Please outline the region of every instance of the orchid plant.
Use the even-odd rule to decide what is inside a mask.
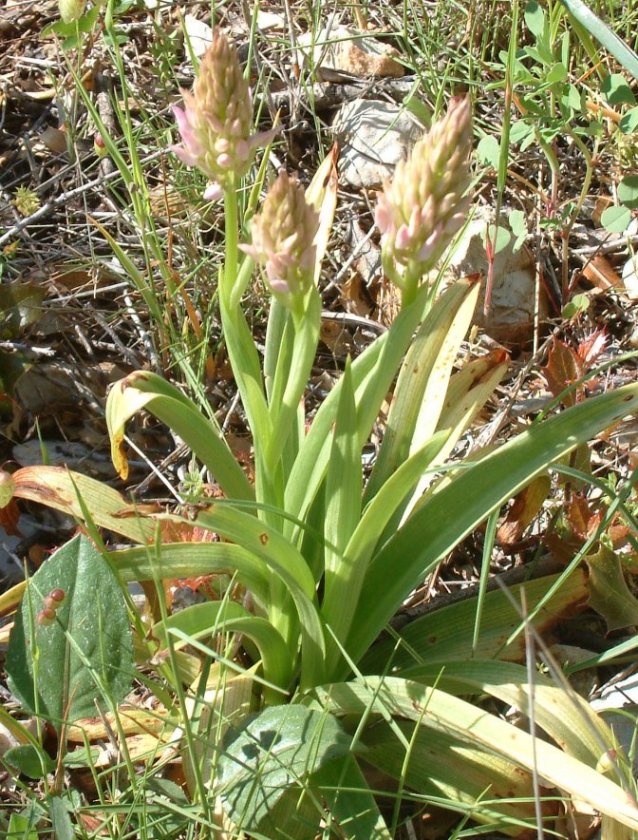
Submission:
[[[3,495],[40,500],[138,543],[108,554],[120,581],[153,581],[217,573],[231,581],[221,598],[168,615],[162,609],[137,647],[139,659],[172,682],[191,685],[188,713],[197,737],[184,759],[190,790],[226,829],[268,836],[314,837],[323,825],[324,836],[391,838],[401,809],[383,810],[373,793],[374,786],[415,801],[415,809],[446,800],[478,822],[508,824],[513,835],[546,819],[551,826],[557,810],[535,811],[534,797],[572,796],[575,810],[585,801],[611,822],[638,829],[638,809],[625,790],[622,762],[610,760],[611,732],[586,704],[538,673],[533,684],[522,665],[521,618],[501,592],[486,596],[483,617],[498,617],[498,634],[481,637],[468,615],[452,607],[442,626],[430,614],[410,625],[409,643],[381,634],[409,594],[466,535],[556,461],[637,407],[637,384],[580,403],[463,465],[452,465],[438,482],[424,480],[444,463],[505,372],[508,358],[500,351],[475,360],[453,373],[453,364],[477,303],[478,283],[468,278],[438,294],[427,278],[468,216],[472,132],[470,98],[456,98],[384,186],[376,210],[385,273],[401,292],[402,308],[391,327],[345,367],[342,375],[308,424],[303,400],[317,350],[322,312],[318,281],[336,202],[335,160],[328,156],[308,189],[283,171],[273,180],[258,214],[241,219],[237,195],[260,147],[272,142],[275,133],[252,134],[252,98],[233,47],[217,33],[193,88],[174,111],[182,143],[171,148],[185,165],[199,168],[210,181],[203,198],[224,201],[225,257],[218,276],[219,308],[226,347],[252,439],[254,481],[236,460],[214,416],[204,416],[182,390],[149,371],[137,371],[114,385],[106,405],[113,460],[122,479],[128,472],[124,435],[127,420],[145,408],[179,434],[220,487],[223,499],[205,499],[187,514],[137,509],[117,492],[87,477],[53,468],[19,470],[1,484]],[[558,612],[584,583],[573,567],[565,590],[556,576],[529,583],[525,591],[531,620]],[[257,268],[272,294],[263,359],[250,330],[241,302]],[[470,702],[481,693],[533,713],[548,739],[533,736]],[[370,476],[362,469],[362,452],[389,392],[393,395],[382,441]],[[436,640],[451,625],[456,636],[444,650]],[[167,676],[167,650],[177,671]],[[220,540],[201,539],[209,531]]]

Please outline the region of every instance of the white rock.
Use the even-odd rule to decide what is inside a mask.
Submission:
[[[396,105],[378,100],[357,99],[342,106],[334,119],[333,130],[341,144],[340,167],[340,176],[353,187],[376,188],[392,175],[394,168],[425,130],[422,124],[408,111]]]
[[[299,46],[305,64],[309,65],[317,81],[343,81],[350,78],[365,78],[374,77],[399,78],[405,74],[405,69],[397,60],[399,54],[395,48],[368,35],[363,35],[355,30],[347,27],[328,23],[318,34],[306,33],[299,38]]]
[[[512,247],[513,239],[498,252],[494,258],[493,285],[490,309],[487,319],[483,316],[485,284],[489,268],[484,241],[486,227],[490,221],[488,212],[477,214],[469,225],[455,249],[450,262],[451,273],[456,277],[479,273],[483,275],[483,289],[475,315],[475,323],[482,327],[493,339],[509,343],[529,341],[533,333],[535,298],[535,274],[533,260],[530,253],[524,246],[517,250]],[[539,305],[539,315],[541,319],[547,315],[546,302],[541,290]],[[501,222],[501,227],[507,227],[506,214]]]
[[[199,20],[191,14],[184,15],[184,24],[185,32],[193,52],[197,58],[201,58],[212,43],[213,39],[213,29],[206,23]]]

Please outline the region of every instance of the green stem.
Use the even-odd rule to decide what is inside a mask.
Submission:
[[[292,325],[293,329],[292,346],[290,352],[281,352],[277,359],[272,390],[272,398],[269,411],[273,432],[266,455],[267,465],[273,470],[279,465],[282,453],[296,421],[299,403],[305,390],[315,357],[318,342],[321,317],[321,298],[313,285],[303,299],[298,301],[299,308],[292,311]],[[285,328],[283,338],[288,344],[290,330]]]
[[[238,273],[238,210],[235,177],[231,174],[229,178],[229,184],[224,191],[225,233],[225,255],[224,268],[220,284],[220,290],[230,308],[232,297],[232,292],[236,282]]]
[[[574,208],[567,224],[563,229],[562,234],[562,280],[563,302],[566,302],[569,289],[569,277],[568,273],[569,259],[569,239],[573,226],[588,195],[593,175],[593,169],[592,156],[589,150],[585,144],[574,131],[568,128],[568,133],[571,138],[583,156],[586,167],[586,171],[581,190]]]

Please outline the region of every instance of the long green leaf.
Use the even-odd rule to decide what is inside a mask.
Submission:
[[[399,315],[388,332],[381,336],[362,353],[352,364],[352,373],[357,405],[374,402],[372,423],[389,388],[411,338],[423,315],[428,290],[424,287],[415,303],[403,310]],[[303,519],[311,506],[324,479],[328,462],[331,443],[331,429],[336,416],[342,383],[340,379],[320,407],[309,431],[302,444],[286,487],[286,510],[293,515]],[[376,403],[374,385],[380,381],[382,386],[382,395]],[[291,527],[296,535],[299,529]]]
[[[415,301],[401,311],[389,330],[365,350],[351,365],[357,410],[357,424],[360,447],[364,444],[390,387],[415,330],[423,318],[429,298],[429,288],[424,284],[419,290]],[[336,414],[343,380],[339,380],[318,411],[310,431],[303,442],[286,487],[286,510],[294,516],[303,519],[312,504],[325,477],[328,464],[331,441],[331,430]],[[458,295],[459,303],[469,288],[456,283],[448,294]],[[292,527],[291,531],[297,536],[299,529]]]
[[[158,375],[145,371],[138,371],[123,379],[112,388],[107,399],[106,416],[110,438],[113,463],[124,479],[129,471],[123,448],[124,425],[135,414],[143,408],[151,412],[181,437],[213,475],[229,498],[254,500],[254,490],[227,444],[218,425],[204,417],[191,400],[175,387]]]
[[[133,548],[111,552],[109,556],[120,577],[126,581],[134,581],[178,579],[207,574],[237,574],[238,581],[249,589],[261,604],[265,603],[269,592],[269,576],[267,567],[263,560],[241,546],[226,542],[178,543],[167,543],[159,542],[156,550],[152,547]]]
[[[433,434],[444,402],[451,370],[463,338],[470,324],[477,300],[479,285],[466,283],[466,295],[462,298],[453,293],[454,287],[439,297],[415,336],[402,365],[392,402],[382,445],[366,490],[365,500],[369,501],[391,475],[407,458],[410,452],[421,448]]]
[[[529,716],[533,715],[536,724],[566,752],[592,767],[596,767],[600,759],[613,744],[613,736],[608,726],[592,709],[586,701],[574,692],[568,693],[563,687],[555,685],[541,674],[536,674],[533,689],[528,685],[526,667],[514,663],[480,660],[467,660],[462,662],[445,662],[407,669],[396,674],[405,679],[418,681],[455,695],[489,694]]]
[[[322,622],[317,608],[313,602],[315,595],[315,584],[313,575],[303,557],[294,546],[279,533],[251,515],[225,504],[219,504],[199,513],[196,520],[198,524],[240,544],[261,558],[282,583],[285,591],[292,598],[298,616],[302,634],[301,667],[301,684],[307,687],[321,681],[324,673],[325,659],[325,641]],[[296,651],[297,639],[293,636],[285,640]],[[288,625],[294,629],[293,616],[288,616]]]
[[[259,358],[252,333],[242,308],[238,305],[233,308],[228,304],[225,294],[221,294],[219,299],[225,342],[232,368],[255,444],[261,448],[268,447],[272,434],[272,430]]]
[[[587,576],[583,568],[578,568],[553,595],[547,598],[547,594],[555,585],[560,575],[548,575],[508,587],[507,593],[498,588],[486,593],[479,640],[473,652],[473,657],[481,660],[492,659],[523,662],[526,654],[524,634],[520,633],[510,642],[511,635],[521,626],[521,610],[516,608],[524,591],[528,613],[535,612],[538,604],[543,600],[545,604],[530,623],[541,636],[550,631],[564,615],[571,614],[588,600]],[[386,671],[389,666],[397,670],[438,662],[465,661],[471,656],[477,601],[471,596],[430,611],[406,624],[399,632],[401,644],[386,634],[369,649],[358,664],[363,673],[378,674]]]
[[[435,456],[447,439],[447,432],[441,432],[434,435],[429,442],[396,470],[372,500],[361,517],[342,555],[341,563],[334,572],[334,584],[329,591],[327,587],[324,594],[322,614],[342,644],[350,629],[353,616],[351,605],[358,600],[368,564],[377,543],[389,520],[412,490],[425,469]],[[340,671],[342,652],[336,646],[332,646],[328,658],[326,675],[328,679]]]
[[[278,358],[274,377],[272,398],[270,404],[270,412],[273,434],[269,442],[269,447],[265,454],[265,460],[270,469],[274,469],[288,440],[293,428],[299,404],[305,390],[315,357],[318,343],[321,319],[321,297],[313,286],[308,295],[307,307],[303,318],[294,322],[289,320],[282,338],[290,348],[290,357],[282,352]],[[289,333],[293,330],[292,343]]]
[[[251,639],[258,647],[262,660],[265,680],[286,689],[292,677],[293,661],[282,637],[266,619],[252,615],[238,603],[231,601],[218,601],[193,605],[171,615],[167,619],[155,624],[152,630],[153,636],[165,645],[172,630],[177,629],[191,638],[199,638],[204,635],[214,633],[239,633]]]
[[[349,584],[346,569],[350,559],[344,555],[344,551],[360,519],[362,480],[361,455],[356,426],[356,412],[350,364],[349,360],[343,375],[344,381],[341,391],[332,444],[330,460],[326,480],[325,534],[324,619],[341,640],[345,615],[334,596]]]
[[[603,47],[609,51],[625,69],[638,79],[638,55],[613,32],[594,12],[588,5],[581,0],[561,0],[562,4],[566,7],[572,17],[601,43]]]
[[[552,786],[588,803],[596,809],[632,829],[638,830],[638,806],[628,793],[600,773],[554,746],[539,739],[535,739],[525,732],[476,706],[442,691],[397,678],[369,678],[363,680],[330,685],[317,689],[314,693],[320,705],[336,714],[361,716],[373,712],[417,721],[425,727],[450,735],[462,736],[469,743],[500,755],[529,771],[536,769],[539,776]]]
[[[400,509],[427,468],[438,455],[442,447],[446,445],[449,437],[447,429],[435,433],[425,445],[402,463],[383,485],[365,509],[346,549],[346,555],[365,569],[377,543],[398,508]]]
[[[196,524],[214,532],[240,545],[257,556],[264,558],[267,564],[276,569],[285,570],[287,576],[294,581],[307,598],[312,600],[315,595],[315,582],[313,576],[299,551],[275,529],[257,519],[251,514],[225,503],[217,503],[196,514]]]
[[[356,610],[347,650],[357,662],[414,587],[418,585],[440,559],[496,509],[554,462],[610,425],[636,410],[638,406],[638,385],[628,385],[616,391],[599,396],[577,405],[546,421],[531,428],[469,468],[458,473],[452,482],[430,497],[386,544],[371,562]]]
[[[397,720],[395,724],[409,744],[409,753],[402,741],[385,721],[376,721],[361,734],[362,758],[383,774],[377,786],[383,786],[385,778],[396,779],[410,791],[415,791],[423,797],[449,800],[449,809],[470,815],[471,820],[494,825],[501,832],[510,833],[505,826],[512,826],[512,835],[519,838],[525,830],[536,828],[532,775],[513,762],[467,741],[462,733],[446,733],[421,726],[418,722]]]

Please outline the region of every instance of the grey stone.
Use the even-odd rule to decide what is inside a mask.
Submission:
[[[397,163],[406,156],[408,151],[426,130],[413,114],[397,105],[379,100],[356,99],[342,106],[334,119],[333,130],[341,146],[339,166],[341,178],[350,185],[357,188],[378,188],[391,176]]]

